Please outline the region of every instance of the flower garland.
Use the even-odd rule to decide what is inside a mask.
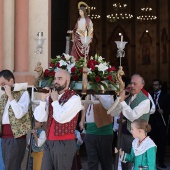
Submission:
[[[116,69],[115,67],[110,65],[109,62],[107,62],[100,56],[96,54],[95,56],[90,58],[91,59],[87,61],[88,74],[87,72],[88,81],[91,82],[92,88],[95,89],[99,89],[101,85],[104,86],[105,89],[107,89],[106,83],[103,82],[107,80],[108,84],[112,84],[115,88],[117,88],[116,79]],[[42,86],[50,86],[54,78],[55,72],[56,70],[61,69],[66,69],[71,75],[71,81],[82,81],[83,68],[84,64],[84,58],[80,58],[79,60],[75,61],[74,57],[64,53],[63,54],[62,56],[58,56],[54,59],[51,59],[51,62],[49,68],[45,70],[44,75],[43,81],[41,82],[46,81],[46,84],[43,83]]]

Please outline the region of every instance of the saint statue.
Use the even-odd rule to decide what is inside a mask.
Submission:
[[[66,32],[72,34],[73,40],[72,38],[73,44],[71,52],[71,55],[75,57],[76,61],[77,60],[81,57],[85,57],[85,54],[88,58],[88,54],[87,53],[89,52],[90,42],[92,41],[93,35],[93,24],[86,11],[87,10],[89,11],[90,9],[87,4],[83,2],[79,2],[78,5],[79,13],[80,17],[78,19],[74,29],[73,30],[69,30]],[[84,47],[81,41],[81,37],[84,37],[86,42],[90,37],[90,41],[87,43],[89,43],[87,47]]]

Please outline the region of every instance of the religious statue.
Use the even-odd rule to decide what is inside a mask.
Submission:
[[[88,57],[88,54],[86,54],[87,51],[83,45],[81,39],[81,37],[84,37],[85,39],[90,37],[90,41],[88,45],[88,52],[89,50],[91,40],[92,42],[93,34],[93,24],[86,11],[87,10],[89,11],[90,9],[87,4],[83,2],[79,2],[78,5],[79,13],[80,17],[78,19],[74,29],[73,30],[69,30],[66,32],[72,34],[73,40],[73,44],[71,52],[71,55],[75,57],[76,61],[77,60],[81,57]]]

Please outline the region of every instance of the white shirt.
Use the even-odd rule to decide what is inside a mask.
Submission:
[[[125,101],[120,102],[120,104],[122,107],[122,112],[125,117],[130,121],[132,122],[136,119],[137,119],[143,115],[144,114],[149,113],[150,109],[150,101],[151,100],[147,99],[143,101],[137,106],[132,109],[131,108]],[[134,96],[133,100],[137,97],[135,96]]]
[[[53,117],[57,122],[62,123],[66,123],[72,120],[76,115],[82,108],[81,101],[80,97],[76,95],[73,95],[65,104],[61,106],[59,103],[59,101],[56,101],[52,102],[53,112]],[[49,97],[46,102],[40,101],[40,105],[35,108],[34,112],[34,116],[37,121],[42,122],[46,122],[48,117],[49,111]],[[64,93],[59,95],[58,100],[59,100]]]
[[[114,100],[112,96],[108,95],[97,95],[96,97],[97,97],[105,109],[107,110],[111,107],[114,102]],[[92,104],[88,106],[86,114],[86,122],[90,123],[91,121],[91,123],[94,122],[94,115],[93,104]],[[94,96],[91,95],[91,99],[92,101],[96,99]]]
[[[17,103],[16,100],[12,100],[11,103],[9,99],[8,99],[5,107],[3,116],[2,117],[2,124],[10,124],[8,110],[10,106],[11,106],[15,116],[17,119],[21,119],[28,111],[29,106],[30,102],[30,100],[29,95],[27,91],[25,91]]]
[[[37,147],[41,147],[44,143],[46,140],[46,136],[45,131],[42,131],[39,136],[38,139],[37,146],[35,142],[35,144]]]

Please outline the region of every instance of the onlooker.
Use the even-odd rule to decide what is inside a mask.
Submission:
[[[156,170],[156,146],[154,142],[146,135],[151,130],[151,126],[148,123],[148,122],[142,119],[138,119],[134,121],[133,121],[131,125],[131,132],[134,138],[135,138],[132,143],[132,148],[130,154],[122,152],[122,149],[119,150],[120,155],[123,162],[134,162],[133,169],[139,170],[137,169],[143,169]],[[115,152],[119,152],[118,151],[115,147]]]
[[[44,149],[44,154],[42,162],[42,170],[70,170],[72,165],[72,162],[77,150],[75,138],[75,134],[74,133],[76,128],[78,116],[79,111],[82,109],[81,100],[79,96],[72,90],[69,89],[70,78],[70,74],[65,70],[59,70],[55,73],[54,84],[55,88],[47,94],[43,93],[41,97],[40,105],[35,108],[34,115],[35,119],[41,122],[47,121],[47,130],[46,132],[47,138]]]
[[[24,157],[25,150],[26,144],[26,135],[29,130],[31,130],[31,122],[29,112],[29,108],[30,100],[29,96],[28,91],[23,90],[19,91],[12,91],[12,87],[14,86],[15,80],[13,73],[9,70],[2,70],[0,73],[0,86],[4,88],[5,92],[5,94],[1,96],[0,103],[0,133],[2,136],[2,154],[6,170],[17,170],[21,167],[21,163]]]
[[[151,138],[153,139],[157,146],[158,151],[157,152],[159,167],[164,168],[166,168],[166,166],[164,163],[165,152],[166,142],[166,135],[168,120],[168,116],[170,113],[169,107],[170,103],[170,100],[167,93],[162,90],[161,91],[162,84],[160,80],[156,79],[154,80],[153,81],[153,93],[151,93],[152,96],[154,100],[156,106],[156,110],[154,114],[150,116],[150,121],[149,121],[152,127],[152,130],[150,134]]]
[[[35,121],[35,125],[34,129],[31,130],[31,132],[33,135],[32,148],[32,152],[31,156],[33,157],[33,170],[40,170],[41,168],[43,154],[45,139],[46,141],[46,136],[45,132],[42,128],[43,124],[43,122],[41,122]]]

